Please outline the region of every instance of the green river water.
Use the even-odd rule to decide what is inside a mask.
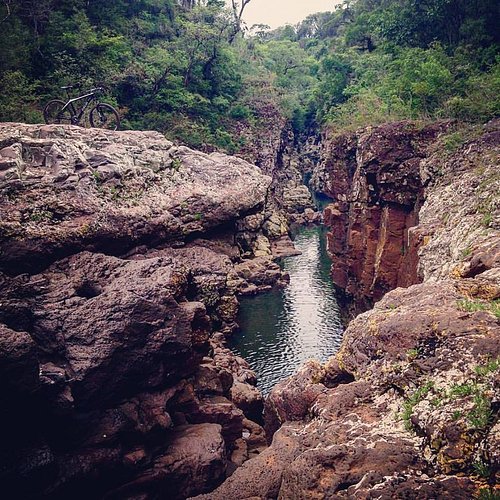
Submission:
[[[326,251],[326,229],[322,227],[300,228],[294,239],[295,246],[301,251],[302,255],[283,259],[283,269],[290,274],[290,284],[285,290],[277,290],[254,297],[242,298],[239,317],[241,332],[236,334],[231,338],[229,347],[249,362],[258,377],[258,386],[265,395],[279,381],[293,374],[307,360],[311,358],[324,362],[338,350],[343,336],[343,329],[334,288],[329,273],[331,263]]]

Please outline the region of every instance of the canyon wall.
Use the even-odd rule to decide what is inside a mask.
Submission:
[[[265,99],[261,97],[256,109],[256,119],[252,122],[242,122],[235,125],[234,135],[240,138],[243,145],[237,154],[251,163],[256,165],[266,174],[273,178],[269,194],[269,206],[275,208],[275,217],[279,215],[283,227],[287,229],[290,222],[303,223],[319,222],[321,216],[316,212],[310,191],[304,183],[304,174],[312,172],[314,165],[319,161],[320,143],[320,135],[314,130],[310,130],[298,136],[294,131],[289,120],[284,116],[277,103],[276,98]]]
[[[333,203],[325,211],[325,225],[331,229],[328,239],[329,251],[333,259],[332,273],[333,281],[344,295],[346,304],[353,300],[359,309],[365,310],[391,290],[400,286],[404,287],[420,282],[422,278],[418,271],[418,250],[422,242],[421,235],[409,229],[418,224],[419,211],[424,199],[425,183],[420,174],[420,164],[427,155],[429,146],[453,124],[444,122],[421,128],[411,123],[394,123],[332,138],[325,137],[321,163],[315,168],[312,180],[313,187],[333,199]]]
[[[244,160],[215,153],[208,155],[172,145],[156,132],[111,132],[73,127],[0,124],[0,427],[1,431],[0,478],[3,492],[14,498],[143,498],[147,496],[177,499],[211,490],[246,459],[261,451],[267,442],[260,424],[263,403],[248,365],[223,347],[224,336],[236,329],[237,295],[270,288],[283,278],[279,267],[272,261],[265,204],[272,179]]]
[[[254,459],[247,462],[211,494],[197,497],[201,500],[264,498],[295,499],[326,498],[371,498],[452,499],[491,498],[498,496],[500,463],[500,426],[498,420],[500,385],[500,244],[499,167],[500,123],[494,122],[469,130],[455,130],[449,122],[420,129],[411,124],[387,125],[334,140],[329,147],[328,159],[314,179],[335,201],[326,218],[332,229],[330,246],[335,259],[333,275],[339,286],[345,286],[349,293],[367,306],[391,288],[421,281],[405,288],[400,287],[385,294],[371,310],[358,316],[348,326],[340,351],[324,365],[310,360],[296,375],[278,384],[265,402],[265,424],[270,447]],[[406,239],[419,243],[409,252],[400,252]],[[410,252],[418,259],[405,260]]]

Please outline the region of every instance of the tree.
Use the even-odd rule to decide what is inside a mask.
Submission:
[[[234,20],[234,29],[229,39],[230,43],[233,43],[236,37],[242,30],[242,18],[245,10],[247,6],[252,0],[240,0],[242,1],[235,0],[231,0],[231,3]]]

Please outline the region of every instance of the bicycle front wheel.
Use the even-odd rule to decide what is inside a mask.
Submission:
[[[101,103],[95,106],[90,112],[89,117],[90,124],[92,127],[105,129],[112,130],[118,130],[120,126],[120,118],[117,110],[110,105]]]
[[[46,124],[66,124],[70,125],[73,124],[73,114],[69,108],[64,109],[65,103],[64,101],[55,99],[48,102],[43,111],[44,120]]]

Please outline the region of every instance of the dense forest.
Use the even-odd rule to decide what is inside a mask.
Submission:
[[[237,9],[228,8],[224,1],[126,0],[3,0],[0,4],[1,49],[0,54],[0,121],[40,122],[44,102],[61,94],[60,86],[75,83],[85,88],[104,83],[109,90],[106,100],[119,108],[126,128],[160,130],[170,138],[202,149],[216,148],[235,153],[241,145],[234,131],[240,121],[251,126],[261,118],[261,109],[270,103],[292,121],[295,131],[326,125],[341,129],[402,119],[456,118],[469,121],[487,121],[500,112],[499,2],[495,0],[348,0],[328,13],[313,14],[296,26],[286,26],[273,31],[265,26],[246,27],[241,21],[241,3],[235,2]]]

